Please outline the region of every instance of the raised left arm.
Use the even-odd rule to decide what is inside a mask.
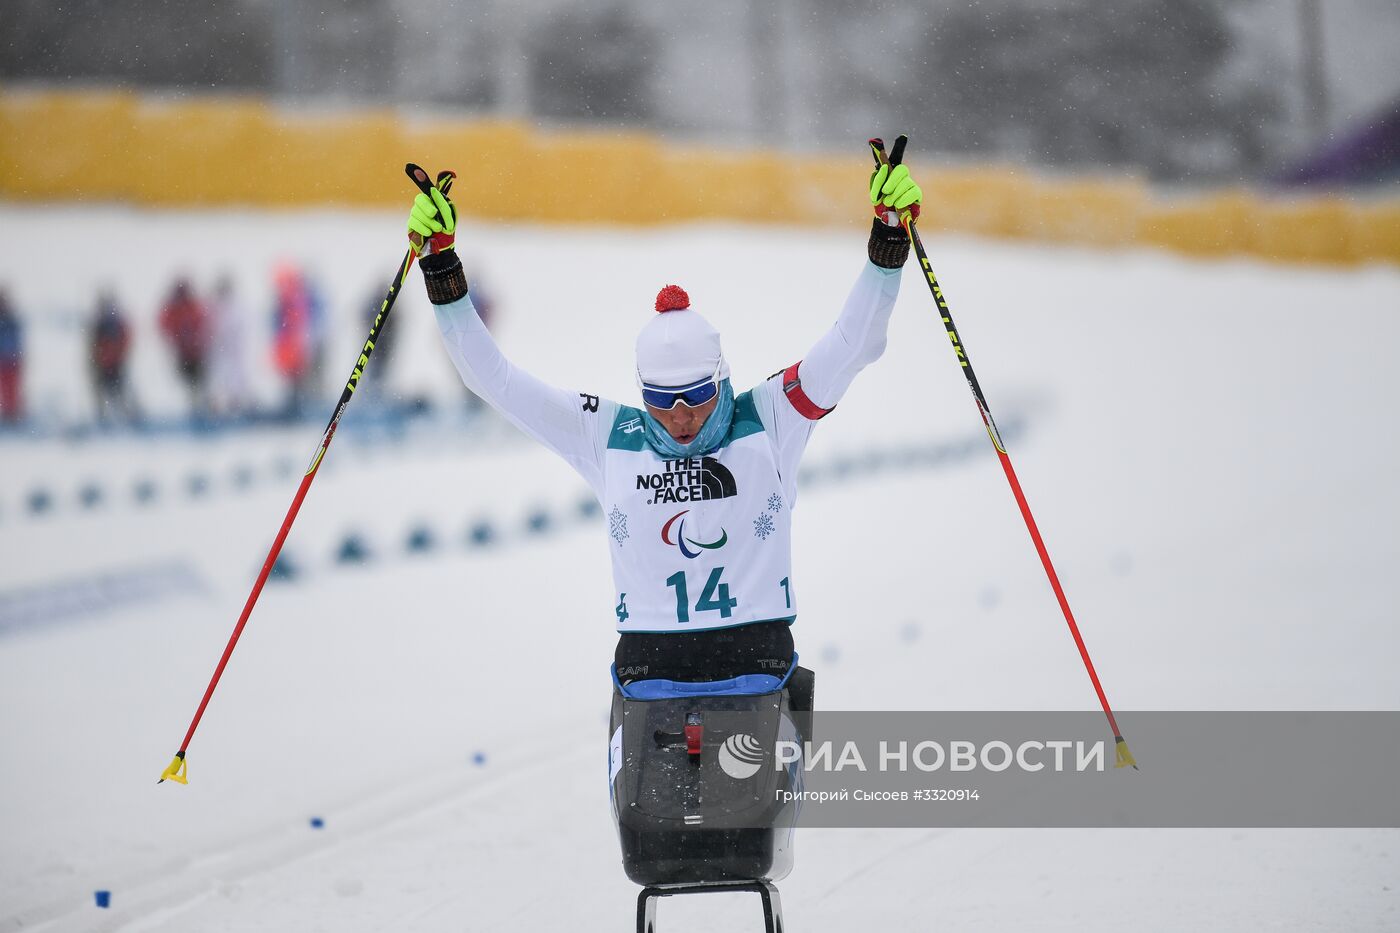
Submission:
[[[842,398],[857,374],[883,354],[887,340],[888,325],[897,296],[902,267],[910,251],[910,240],[898,220],[901,213],[916,213],[923,194],[902,165],[892,170],[885,165],[870,178],[870,199],[876,213],[867,247],[868,260],[847,297],[839,317],[830,330],[818,340],[802,360],[787,367],[754,390],[754,398],[760,418],[772,439],[789,504],[796,501],[796,469],[817,421],[830,412]]]
[[[903,215],[918,215],[923,194],[904,165],[882,165],[871,175],[869,187],[870,202],[875,213],[867,248],[869,262],[855,283],[833,328],[814,345],[797,367],[795,374],[790,368],[784,377],[784,391],[797,409],[809,418],[818,418],[836,406],[859,371],[880,357],[885,347],[889,320],[898,291],[900,271],[909,254],[910,244],[899,218]],[[792,386],[794,378],[800,383],[795,392]]]
[[[901,273],[898,267],[883,267],[872,261],[866,263],[848,295],[840,315],[831,329],[818,340],[802,359],[796,371],[806,398],[819,409],[829,410],[835,407],[860,371],[882,355],[887,342],[888,325],[898,292]]]

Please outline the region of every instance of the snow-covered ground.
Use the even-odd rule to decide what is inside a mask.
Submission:
[[[413,433],[391,446],[342,430],[288,542],[301,576],[269,585],[190,751],[190,786],[154,783],[177,746],[320,430],[318,426],[193,438],[0,439],[0,609],[50,604],[101,576],[141,575],[159,586],[0,633],[0,930],[629,930],[635,889],[621,873],[603,769],[613,599],[601,520],[573,517],[585,488],[567,466],[499,428]],[[1395,427],[1400,271],[1307,269],[944,239],[928,246],[994,412],[1025,421],[1011,452],[1115,707],[1133,709],[1400,709],[1399,440]],[[1400,927],[1400,835],[1393,831],[803,830],[784,895],[792,930],[1392,930]],[[994,458],[981,454],[811,484],[799,501],[795,562],[804,610],[795,633],[825,709],[1093,709],[1096,702]],[[754,383],[795,358],[830,324],[863,259],[863,233],[708,227],[644,232],[477,226],[461,235],[462,249],[495,294],[498,338],[518,363],[559,384],[631,401],[631,343],[660,285],[678,281],[723,332],[737,383]],[[35,315],[28,390],[47,419],[84,418],[81,349],[70,317],[110,282],[138,317],[137,390],[152,410],[176,411],[182,396],[154,335],[154,308],[174,269],[189,269],[202,285],[227,266],[260,310],[270,263],[287,254],[315,266],[339,314],[330,379],[353,359],[359,304],[400,255],[401,217],[387,214],[151,213],[0,207],[0,281]],[[907,273],[886,352],[815,435],[808,462],[824,465],[916,443],[978,441],[979,420],[922,282]],[[397,388],[458,399],[416,276],[398,314]],[[665,931],[758,929],[757,904],[741,895],[664,902]],[[374,560],[347,567],[332,558],[348,531],[368,541]],[[496,546],[467,548],[466,529],[487,519],[501,531]],[[419,524],[435,532],[438,549],[410,555],[403,540]],[[54,494],[50,511],[29,515],[26,497],[40,487]],[[141,506],[128,490],[149,476],[163,495]],[[557,517],[551,530],[529,535],[525,519],[539,509]],[[84,483],[110,490],[101,505],[77,507]],[[194,472],[208,476],[208,493],[193,498],[181,487]],[[266,399],[276,396],[264,365],[249,357]],[[111,909],[94,907],[93,891],[112,891]]]

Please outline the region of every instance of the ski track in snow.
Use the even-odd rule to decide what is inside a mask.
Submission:
[[[125,567],[186,566],[199,585],[8,632],[0,646],[0,931],[165,931],[629,929],[637,890],[621,872],[604,779],[612,598],[602,518],[532,535],[522,529],[533,508],[573,509],[584,484],[561,462],[500,432],[372,446],[344,427],[287,543],[305,571],[298,583],[269,585],[190,750],[190,786],[154,785],[197,701],[297,481],[260,465],[306,462],[320,426],[190,439],[0,440],[0,593],[45,593]],[[1400,442],[1393,425],[1400,270],[1326,270],[931,238],[940,277],[994,413],[1026,412],[1027,430],[1010,451],[1115,708],[1132,709],[1397,709]],[[792,930],[1397,930],[1398,833],[1386,830],[960,830],[802,830],[793,875],[780,886]],[[803,488],[793,549],[803,613],[794,634],[826,709],[1091,709],[1094,699],[994,459],[976,457]],[[863,234],[700,227],[641,232],[463,225],[462,248],[501,308],[494,330],[514,360],[557,384],[631,400],[631,342],[660,283],[679,281],[722,332],[736,380],[754,382],[799,356],[830,322],[860,263]],[[359,345],[359,303],[398,258],[398,213],[172,213],[87,208],[93,268],[77,277],[52,250],[71,208],[0,206],[0,279],[33,319],[29,397],[55,420],[82,419],[85,395],[74,319],[101,283],[113,283],[136,319],[135,388],[153,413],[176,413],[183,394],[153,333],[156,304],[176,267],[206,281],[225,266],[241,277],[257,325],[272,260],[290,252],[318,270],[335,311],[328,381]],[[807,462],[860,462],[868,448],[964,438],[981,426],[919,278],[906,273],[885,357],[865,373],[814,437]],[[395,312],[394,389],[452,403],[461,396],[416,282]],[[209,495],[75,511],[68,494],[93,476],[123,490],[144,476],[175,490],[197,468],[214,478]],[[662,902],[664,933],[757,927],[756,898],[728,895]],[[466,551],[462,532],[483,515],[501,524],[502,545]],[[338,566],[334,547],[352,530],[373,545],[366,566]],[[436,552],[408,557],[401,544],[415,522],[442,536]],[[62,493],[52,514],[25,516],[22,497],[40,485]],[[236,496],[220,481],[244,464],[259,465],[258,482]],[[249,359],[264,402],[277,396],[265,358]],[[1326,354],[1318,353],[1317,309],[1327,309]],[[93,907],[96,889],[112,891],[111,909]]]
[[[506,756],[498,773],[481,772],[479,780],[464,780],[462,774],[442,770],[424,777],[409,776],[403,782],[371,792],[355,802],[328,811],[328,831],[309,833],[301,825],[270,834],[261,833],[227,843],[196,858],[180,858],[155,870],[113,881],[126,903],[108,910],[95,925],[88,910],[75,910],[70,902],[57,902],[27,913],[15,926],[0,929],[31,929],[53,931],[153,931],[190,928],[188,914],[210,900],[237,898],[241,886],[288,870],[299,863],[333,858],[361,847],[380,847],[388,835],[408,824],[430,820],[466,806],[482,806],[484,798],[508,783],[540,783],[539,774],[559,764],[555,761],[530,760],[528,755]],[[562,758],[574,765],[597,754],[592,745],[579,744]]]

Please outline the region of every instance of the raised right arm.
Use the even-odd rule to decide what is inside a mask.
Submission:
[[[618,405],[595,396],[550,386],[514,364],[501,351],[472,304],[460,262],[454,249],[424,256],[420,263],[446,350],[465,385],[529,436],[567,460],[596,490],[601,490],[603,455]]]

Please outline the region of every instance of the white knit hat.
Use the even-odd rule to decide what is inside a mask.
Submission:
[[[729,377],[729,367],[723,356],[718,331],[699,313],[690,309],[688,295],[679,286],[667,285],[658,295],[655,308],[659,313],[643,327],[636,340],[636,359],[639,376],[645,384],[662,387],[676,387],[689,385],[710,378],[718,369],[721,380]]]

